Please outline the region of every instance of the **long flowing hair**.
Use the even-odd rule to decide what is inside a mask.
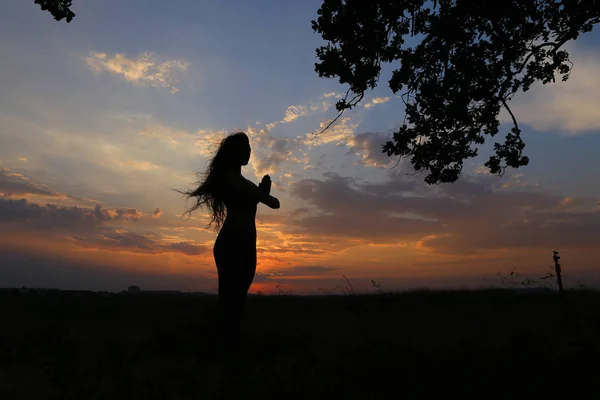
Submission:
[[[249,142],[247,135],[243,132],[237,132],[228,136],[221,141],[216,152],[205,171],[195,173],[199,179],[197,189],[182,191],[176,190],[187,198],[194,198],[194,204],[183,213],[189,215],[198,208],[206,209],[211,213],[211,219],[207,225],[207,229],[214,225],[215,232],[221,228],[226,216],[226,209],[224,201],[224,194],[226,174],[233,168],[240,166],[239,160],[244,148]]]

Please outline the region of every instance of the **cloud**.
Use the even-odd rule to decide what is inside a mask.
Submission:
[[[137,133],[141,136],[157,139],[167,143],[181,154],[188,153],[194,156],[200,155],[208,159],[214,155],[222,140],[230,134],[243,130],[249,137],[253,148],[251,162],[257,176],[278,171],[281,164],[287,161],[296,162],[300,161],[292,154],[296,150],[301,150],[297,139],[286,137],[274,137],[270,132],[277,124],[277,122],[265,124],[263,128],[249,126],[245,129],[222,130],[212,130],[200,129],[195,134],[158,124],[145,128]],[[139,170],[147,170],[159,168],[158,166],[142,162],[128,162],[131,167],[137,166]]]
[[[153,121],[151,125],[146,126],[142,129],[138,131],[138,135],[145,137],[161,139],[159,140],[172,144],[176,144],[183,140],[191,140],[196,136],[192,133],[188,132],[184,130],[173,128],[157,122]],[[199,131],[198,134],[202,134],[204,131]]]
[[[292,122],[300,117],[307,115],[308,111],[307,107],[303,105],[292,105],[287,108],[285,114],[284,118],[279,122],[284,123],[288,123]]]
[[[76,229],[87,228],[107,222],[129,221],[136,222],[144,215],[139,210],[135,209],[111,208],[103,208],[99,203],[93,208],[78,207],[78,206],[67,207],[50,204],[43,206],[34,203],[30,203],[25,199],[14,200],[12,199],[0,199],[0,221],[8,223],[18,223],[20,227],[26,227],[38,229]]]
[[[251,164],[257,177],[267,173],[276,174],[285,162],[300,163],[308,162],[308,155],[303,149],[308,141],[303,136],[293,137],[276,137],[270,132],[281,124],[290,123],[301,117],[327,111],[336,99],[342,96],[338,93],[333,92],[324,94],[302,105],[292,105],[287,108],[283,120],[266,123],[262,128],[253,125],[237,129],[201,129],[194,133],[164,125],[145,115],[140,116],[117,115],[116,118],[130,122],[140,122],[147,126],[137,130],[138,135],[147,138],[158,139],[180,154],[193,155],[200,155],[208,158],[213,156],[221,142],[227,135],[237,131],[245,131],[250,138],[253,148]],[[122,165],[138,171],[151,171],[160,168],[163,164],[142,160],[127,160],[123,154],[120,161],[115,161],[116,164]],[[329,130],[335,135],[347,134],[349,125],[357,125],[344,118],[339,124]],[[328,133],[328,137],[319,144],[336,140]],[[111,154],[117,153],[119,149],[111,149]]]
[[[328,130],[316,136],[313,134],[319,132],[327,126],[332,120],[325,120],[320,123],[319,129],[312,133],[305,134],[304,143],[310,147],[319,146],[330,143],[335,143],[339,145],[345,145],[351,142],[355,131],[359,123],[351,117],[343,117],[330,126]]]
[[[361,157],[360,163],[366,166],[379,167],[389,165],[391,160],[381,152],[382,145],[388,140],[387,136],[381,133],[355,133],[359,123],[354,115],[342,117],[329,127],[327,131],[318,135],[315,134],[324,129],[333,119],[322,120],[319,124],[319,128],[303,135],[292,138],[287,137],[275,138],[269,132],[280,123],[290,123],[303,116],[327,112],[336,100],[343,97],[341,93],[332,92],[323,94],[316,100],[311,100],[305,105],[293,105],[288,107],[283,120],[267,124],[264,129],[258,129],[254,127],[248,127],[248,132],[251,140],[264,150],[270,151],[265,157],[253,157],[253,165],[257,176],[267,173],[274,173],[284,161],[291,161],[306,164],[311,161],[308,153],[304,150],[307,146],[312,148],[329,144],[335,144],[339,146],[346,146]],[[377,97],[371,100],[371,105],[382,104],[390,100],[390,97]],[[300,156],[294,155],[295,150],[299,152]],[[305,169],[311,168],[308,165]]]
[[[371,101],[364,103],[364,108],[369,109],[370,109],[377,105],[383,104],[387,102],[392,98],[390,97],[376,97],[372,99],[371,100]]]
[[[206,156],[212,156],[216,151],[222,140],[231,133],[225,130],[216,130],[210,131],[202,129],[197,132],[194,147],[201,155]]]
[[[291,227],[291,231],[313,235],[325,236],[332,235],[339,238],[354,239],[364,239],[369,242],[378,243],[387,243],[405,240],[417,240],[440,229],[440,223],[390,215],[394,212],[401,214],[403,211],[399,201],[397,206],[391,204],[391,200],[364,191],[356,187],[350,180],[335,176],[325,181],[315,180],[302,180],[292,186],[291,193],[312,205],[317,207],[320,213],[314,213],[297,219],[295,226]]]
[[[168,126],[156,121],[151,121],[153,122],[138,130],[137,134],[143,138],[154,139],[161,142],[160,147],[162,155],[165,149],[164,144],[168,145],[168,149],[176,156],[180,158],[185,156],[196,159],[198,155],[206,157],[211,157],[217,149],[223,139],[232,132],[225,130],[214,130],[200,129],[196,132],[192,132]],[[173,157],[165,157],[165,160],[171,161]]]
[[[147,235],[120,229],[101,229],[88,233],[78,234],[71,237],[80,248],[98,248],[104,251],[124,251],[142,254],[151,254],[156,255],[168,253],[178,253],[189,256],[196,256],[206,253],[210,248],[206,246],[188,242],[166,243],[156,240]]]
[[[518,172],[513,174],[502,184],[502,188],[524,188],[529,187],[527,188],[540,187],[539,183],[529,180],[525,178],[523,173]]]
[[[135,170],[140,171],[150,171],[155,170],[160,168],[161,167],[157,165],[147,161],[139,161],[129,160],[124,162],[125,165]]]
[[[507,181],[491,176],[481,176],[470,180],[466,178],[451,184],[428,187],[415,178],[391,174],[387,183],[363,183],[355,179],[341,177],[334,174],[327,174],[327,180],[306,179],[292,185],[291,194],[316,208],[314,213],[297,215],[288,231],[314,235],[361,239],[371,243],[397,243],[403,241],[417,243],[417,248],[447,254],[476,254],[490,249],[517,248],[593,248],[600,245],[600,210],[598,198],[567,198],[539,191],[509,190],[501,187]]]
[[[132,226],[125,223],[137,223],[145,216],[142,212],[134,208],[105,208],[98,204],[92,208],[73,206],[62,206],[51,204],[42,206],[34,203],[30,203],[25,199],[14,200],[0,198],[0,233],[17,232],[33,233],[37,232],[54,237],[58,234],[61,238],[69,238],[81,248],[97,248],[109,251],[125,251],[154,254],[171,253],[179,253],[191,256],[200,255],[207,251],[207,247],[178,239],[176,243],[166,243],[162,240],[158,240],[152,235],[136,233],[125,229]],[[162,212],[159,208],[155,208],[152,214],[152,219],[158,219]]]
[[[187,242],[180,242],[178,243],[173,243],[168,245],[162,246],[165,248],[171,250],[175,250],[184,254],[192,256],[199,255],[207,252],[209,249],[207,246],[199,245]]]
[[[352,150],[356,151],[361,158],[360,162],[365,166],[374,167],[384,167],[389,165],[397,160],[390,157],[382,151],[383,145],[390,140],[389,135],[377,132],[357,133],[350,139],[348,144]]]
[[[73,239],[80,243],[82,247],[96,247],[96,245],[101,245],[102,250],[138,250],[151,251],[155,246],[155,241],[143,235],[123,230],[111,230],[113,231],[95,232],[89,235],[83,235],[73,236]]]
[[[133,208],[125,209],[120,208],[108,209],[104,209],[98,204],[95,208],[94,212],[100,212],[104,215],[109,216],[111,221],[132,221],[136,222],[143,217],[143,213],[138,210]]]
[[[274,173],[279,172],[281,165],[285,162],[301,163],[306,164],[310,160],[304,148],[308,145],[316,146],[336,140],[349,131],[348,127],[353,123],[346,117],[339,122],[339,126],[331,127],[328,132],[328,137],[324,140],[311,134],[301,135],[294,137],[275,137],[270,132],[280,123],[290,123],[303,116],[307,116],[326,112],[333,104],[334,100],[341,97],[340,93],[333,92],[321,95],[317,100],[309,100],[306,105],[292,105],[287,108],[283,120],[265,124],[264,128],[248,127],[247,132],[253,145],[260,150],[253,153],[251,161],[257,176],[259,177],[267,173]],[[321,122],[321,128],[325,127],[324,122]],[[334,132],[330,136],[329,132]]]
[[[150,236],[121,229],[110,230],[106,229],[88,234],[78,235],[72,237],[82,248],[99,248],[103,250],[118,251],[126,251],[138,253],[153,254],[178,253],[190,256],[196,256],[204,253],[210,250],[208,246],[187,242],[165,243],[157,240]]]
[[[22,174],[13,171],[7,168],[0,167],[0,195],[7,196],[23,196],[31,194],[46,197],[64,197],[64,195],[53,192],[43,186],[32,183],[30,178]]]
[[[272,130],[273,128],[277,126],[278,122],[270,122],[272,123],[267,123],[265,126],[268,131]]]
[[[98,52],[92,52],[89,56],[85,58],[87,64],[93,72],[98,73],[105,71],[116,75],[120,75],[126,80],[137,86],[147,86],[170,89],[171,93],[176,93],[179,89],[175,86],[176,82],[174,77],[178,73],[182,73],[186,72],[189,64],[186,60],[168,60],[160,63],[156,58],[154,54],[146,52],[140,54],[135,58],[130,58],[122,53],[117,53],[112,56],[106,53]]]
[[[260,177],[265,174],[277,172],[280,165],[284,162],[292,159],[294,140],[287,138],[278,138],[271,137],[261,142],[263,149],[267,150],[267,155],[253,160],[253,167],[254,165],[256,175]]]
[[[529,92],[519,93],[509,105],[519,122],[527,124],[540,131],[549,130],[563,131],[568,134],[576,134],[588,131],[600,129],[600,93],[597,89],[600,85],[600,77],[597,72],[600,68],[600,57],[596,51],[571,45],[566,47],[574,64],[568,82],[562,82],[558,78],[556,83],[552,83],[545,85],[539,83],[533,86]],[[512,123],[512,119],[504,109],[500,115],[501,122]]]
[[[276,137],[272,135],[266,125],[263,129],[259,129],[249,126],[246,132],[249,137],[253,150],[251,156],[251,164],[254,170],[255,175],[260,178],[265,174],[274,174],[280,172],[281,167],[284,162],[298,163],[304,161],[293,154],[296,151],[302,152],[301,148],[303,145],[302,140],[297,138],[283,137]]]
[[[327,112],[334,104],[334,100],[339,99],[343,96],[340,93],[332,92],[330,93],[326,93],[318,97],[318,99],[312,99],[307,102],[307,104],[297,105],[292,105],[286,108],[285,115],[279,123],[290,123],[295,121],[299,118],[320,112],[323,113]],[[267,125],[272,125],[269,129],[278,122],[275,122]]]

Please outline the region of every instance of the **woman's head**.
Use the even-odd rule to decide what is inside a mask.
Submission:
[[[217,230],[221,227],[225,217],[225,206],[223,196],[226,175],[231,172],[237,170],[242,166],[248,164],[251,152],[250,144],[247,135],[243,132],[238,132],[229,135],[222,140],[215,154],[209,163],[208,167],[201,177],[198,183],[200,185],[194,190],[189,190],[184,192],[178,191],[188,197],[195,197],[195,204],[186,212],[190,213],[199,208],[204,206],[208,208],[211,214],[211,219],[208,225],[209,228],[214,223]]]
[[[227,137],[222,140],[213,159],[213,160],[217,161],[218,165],[224,168],[236,168],[248,164],[251,152],[251,149],[248,137],[244,132],[238,132],[227,136]]]

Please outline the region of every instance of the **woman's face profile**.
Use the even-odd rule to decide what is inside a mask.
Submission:
[[[241,155],[241,162],[244,166],[248,164],[250,158],[251,152],[251,148],[250,144],[247,141],[242,145],[241,150],[242,148]]]

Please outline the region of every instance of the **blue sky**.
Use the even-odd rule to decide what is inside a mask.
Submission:
[[[480,168],[490,154],[491,141],[482,149],[481,156],[466,163],[464,177],[476,183],[427,188],[414,180],[402,190],[421,193],[429,199],[438,190],[490,203],[489,214],[464,215],[460,221],[436,211],[441,205],[432,201],[430,209],[400,199],[392,204],[378,193],[388,193],[407,169],[405,163],[392,170],[394,162],[380,153],[380,146],[403,119],[403,106],[387,87],[388,66],[382,75],[381,84],[329,132],[312,141],[306,138],[336,114],[333,104],[346,88],[333,79],[320,79],[314,70],[315,48],[323,43],[310,27],[322,2],[232,1],[105,1],[75,0],[72,9],[77,14],[72,23],[58,22],[31,1],[9,0],[0,19],[0,83],[0,165],[5,183],[5,201],[23,199],[30,204],[76,207],[90,214],[98,204],[107,212],[93,229],[62,227],[9,254],[13,261],[35,248],[57,257],[54,247],[62,249],[61,257],[80,261],[92,246],[102,264],[97,271],[137,271],[150,286],[179,285],[190,274],[199,278],[194,287],[214,289],[214,267],[209,252],[215,234],[201,230],[206,221],[200,212],[191,221],[179,218],[186,204],[171,188],[188,188],[210,155],[211,143],[238,129],[250,133],[254,155],[244,174],[257,182],[265,172],[273,176],[274,190],[283,202],[281,211],[259,210],[262,256],[256,287],[267,288],[282,279],[304,290],[334,283],[344,274],[366,282],[376,277],[398,285],[417,282],[428,285],[457,284],[495,275],[496,269],[514,261],[526,269],[545,268],[550,247],[563,245],[579,268],[589,275],[597,243],[587,237],[599,228],[600,162],[596,154],[600,146],[599,33],[589,33],[568,47],[575,65],[570,81],[536,88],[515,98],[512,106],[522,127],[531,164],[501,178],[489,177]],[[472,224],[482,224],[478,235],[491,236],[515,218],[509,206],[500,217],[496,208],[514,202],[516,209],[527,208],[524,197],[533,209],[544,207],[547,220],[538,220],[541,240],[513,242],[503,235],[499,248],[476,240],[466,232]],[[412,226],[414,220],[386,220],[385,214],[375,215],[380,203],[407,213],[437,218],[440,226],[415,225],[413,231],[387,230],[389,225]],[[54,276],[53,285],[77,284],[94,287],[94,280],[73,266]],[[13,217],[2,233],[6,249],[10,249],[8,235],[18,230],[26,237],[35,237],[29,222]],[[21,281],[40,286],[46,282],[26,277],[32,273],[5,269],[6,281],[22,287]],[[573,223],[563,231],[578,239],[568,240],[547,231],[549,220]],[[476,196],[492,188],[509,193],[503,202]],[[465,251],[450,255],[444,234]],[[310,218],[319,215],[334,216],[324,227]],[[156,255],[156,270],[146,264],[148,254]],[[362,225],[383,224],[371,233]],[[349,217],[356,217],[356,227],[345,224]],[[106,277],[105,287],[121,285]],[[532,236],[536,230],[517,229]],[[115,210],[137,210],[121,215]]]

